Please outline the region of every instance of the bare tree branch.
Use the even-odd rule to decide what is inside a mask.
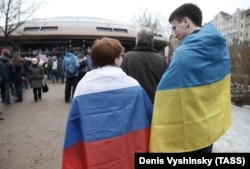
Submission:
[[[243,45],[238,45],[234,44],[234,45],[229,47],[230,51],[232,68],[232,83],[231,87],[232,99],[236,104],[240,104],[244,103],[244,99],[248,97],[249,98],[250,96],[249,87],[248,87],[250,83],[250,48],[249,43],[245,42],[244,41]]]
[[[27,21],[35,12],[44,2],[43,0],[38,1],[36,4],[30,3],[29,4],[31,5],[27,5],[23,0],[0,0],[0,19],[3,19],[4,21],[4,26],[0,27],[0,31],[3,32],[4,36],[3,45],[7,45],[8,43],[8,38],[12,32],[16,30],[16,29]],[[25,2],[29,2],[31,1],[27,1]]]
[[[171,30],[169,24],[167,24],[166,19],[161,15],[163,14],[159,13],[154,14],[147,9],[140,9],[137,14],[135,14],[131,20],[132,24],[139,28],[144,27],[150,27],[156,35],[161,35],[166,38],[169,37]]]

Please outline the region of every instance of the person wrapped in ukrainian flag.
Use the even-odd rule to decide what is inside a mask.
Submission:
[[[226,42],[226,40],[213,24],[209,23],[202,26],[202,13],[199,7],[190,3],[180,5],[170,16],[169,21],[172,25],[174,34],[181,42],[180,46],[175,51],[172,60],[168,68],[163,75],[161,80],[158,85],[155,97],[151,128],[150,145],[150,152],[176,152],[180,153],[187,152],[212,152],[213,143],[223,135],[231,125],[231,106],[230,83],[230,57]]]

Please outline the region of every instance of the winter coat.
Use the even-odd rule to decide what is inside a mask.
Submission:
[[[14,83],[21,83],[22,81],[22,76],[23,68],[22,63],[18,65],[15,65],[15,74],[13,80]]]
[[[0,59],[0,74],[1,82],[5,81],[8,82],[10,81],[10,75],[8,69],[6,64],[5,66],[5,62],[4,64]]]
[[[64,57],[63,62],[62,60],[62,65],[61,65],[64,71],[65,75],[65,77],[69,78],[70,77],[78,77],[78,71],[76,71],[73,75],[69,75],[67,72],[68,63],[69,63],[71,59],[73,60],[75,68],[78,70],[79,68],[79,62],[77,56],[76,56],[72,53],[68,52]]]
[[[2,56],[0,59],[7,67],[9,72],[9,81],[12,82],[13,82],[13,81],[15,74],[15,66],[13,62],[12,63],[12,59],[11,61],[8,57],[4,56]]]
[[[136,79],[148,94],[152,102],[154,102],[154,99],[156,88],[163,74],[167,68],[167,64],[164,57],[157,52],[154,47],[150,46],[142,45],[137,45],[133,51],[130,51],[125,54],[122,62],[121,67],[126,74]]]
[[[30,87],[33,88],[41,88],[42,86],[42,81],[44,77],[44,73],[43,68],[39,65],[35,65],[31,64],[29,68],[29,73]]]

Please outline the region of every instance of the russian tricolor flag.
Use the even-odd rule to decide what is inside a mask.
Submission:
[[[138,82],[125,74],[120,68],[114,67],[103,67],[88,72],[82,80],[78,84],[71,106],[67,123],[64,146],[62,166],[63,169],[130,169],[134,168],[134,152],[149,152],[149,140],[152,111],[152,103],[143,89],[139,86]]]
[[[194,33],[184,38],[181,45],[175,51],[174,56],[168,69],[164,74],[157,88],[155,99],[151,129],[150,148],[150,152],[187,152],[203,148],[212,144],[227,131],[231,123],[231,119],[230,68],[230,58],[225,38],[219,32],[212,24],[206,24],[198,33]]]

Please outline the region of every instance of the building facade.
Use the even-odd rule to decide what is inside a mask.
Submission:
[[[234,14],[231,15],[227,13],[221,11],[213,18],[212,23],[216,25],[216,26],[222,34],[226,37],[227,41],[227,43],[229,46],[237,44],[237,45],[241,45],[244,43],[250,43],[250,8],[246,10],[243,10],[237,9]]]
[[[26,22],[13,32],[11,34],[9,37],[9,46],[13,46],[14,48],[19,50],[23,55],[29,55],[34,53],[34,51],[42,51],[46,53],[56,51],[58,55],[63,55],[68,47],[73,47],[78,50],[85,50],[90,48],[95,40],[104,37],[108,37],[118,39],[125,48],[126,51],[132,50],[135,46],[135,41],[137,33],[137,28],[130,24],[117,21],[110,20],[102,18],[88,17],[72,17],[62,17],[48,18],[32,20]],[[165,48],[168,44],[167,40],[161,36],[155,33],[154,43],[157,50],[164,55],[165,52]],[[2,39],[3,33],[0,32],[0,44]]]

